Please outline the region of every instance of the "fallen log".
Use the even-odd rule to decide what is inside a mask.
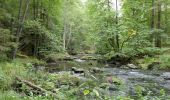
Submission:
[[[46,93],[52,95],[53,97],[57,97],[58,96],[54,93],[53,92],[55,91],[52,92],[42,88],[28,81],[21,78],[17,76],[16,75],[16,80],[17,80],[23,84],[24,84],[36,90],[38,90],[44,93]]]

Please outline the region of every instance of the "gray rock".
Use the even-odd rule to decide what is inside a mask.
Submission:
[[[85,60],[77,59],[74,60],[77,62],[81,62],[79,63],[85,62]]]
[[[133,64],[127,64],[128,67],[132,69],[137,69],[138,67]]]
[[[72,74],[80,74],[84,76],[85,76],[85,72],[84,69],[80,69],[75,67],[72,67],[71,70]]]
[[[162,77],[166,80],[170,80],[170,72],[167,72],[163,73]]]

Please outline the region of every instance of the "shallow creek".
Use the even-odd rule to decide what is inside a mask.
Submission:
[[[60,61],[50,67],[48,67],[48,71],[52,73],[56,73],[64,71],[66,72],[70,71],[72,67],[75,67],[80,68],[86,70],[90,70],[90,68],[94,67],[98,67],[104,72],[102,73],[97,73],[99,74],[92,73],[93,76],[100,82],[104,81],[107,76],[104,76],[108,74],[110,75],[119,78],[123,83],[123,87],[122,85],[121,89],[115,90],[117,89],[111,89],[106,92],[110,91],[109,92],[109,93],[117,95],[132,95],[130,96],[136,95],[135,92],[135,87],[138,86],[144,87],[144,92],[148,92],[145,94],[147,94],[158,95],[160,92],[160,90],[164,89],[165,93],[168,95],[170,95],[170,72],[162,71],[141,70],[139,69],[128,69],[114,68],[110,66],[107,66],[107,68],[104,64],[100,64],[96,61],[87,61],[79,59],[75,59],[74,61]],[[83,77],[85,76],[81,76],[79,77]]]

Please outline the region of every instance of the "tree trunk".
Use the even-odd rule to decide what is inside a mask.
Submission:
[[[168,1],[165,1],[165,32],[167,35],[168,31],[167,33],[168,29]]]
[[[115,41],[116,39],[116,43],[117,49],[116,47],[118,53],[119,51],[119,40],[118,27],[118,1],[116,0],[116,32],[117,30],[116,34],[116,38]]]
[[[67,25],[67,20],[66,11],[67,13],[66,8],[66,1],[64,0],[64,9],[63,7],[64,11],[63,17],[64,19],[64,24],[63,37],[63,49],[65,52],[66,48],[66,39]]]
[[[153,32],[155,23],[154,19],[155,15],[155,0],[152,0],[152,7],[151,20],[151,38],[150,36],[151,40],[151,43],[155,42],[154,41],[154,36],[155,34]]]
[[[19,6],[18,19],[18,28],[17,29],[15,43],[16,41],[17,45],[20,45],[18,44],[19,40],[19,31],[21,23],[22,12],[21,14],[22,10],[22,8],[23,0],[19,0]],[[15,59],[17,50],[18,48],[18,46],[16,47],[14,48],[12,56],[12,59]]]
[[[22,14],[21,15],[22,11],[22,0],[20,0],[19,16],[18,19],[19,24],[16,35],[16,41],[15,41],[17,45],[18,46],[14,48],[13,54],[12,58],[15,59],[16,58],[16,54],[18,50],[19,45],[20,35],[22,31],[22,27],[25,20],[28,9],[29,8],[29,4],[30,0],[27,0],[26,2],[26,6],[23,17],[21,18],[23,19],[20,18]]]
[[[39,0],[37,0],[36,11],[36,18],[39,18]]]
[[[36,2],[37,1],[33,0],[33,17],[35,21],[36,19]]]
[[[64,26],[63,39],[63,50],[66,50],[66,22],[64,20]]]
[[[161,29],[161,2],[162,1],[158,0],[158,5],[157,3],[158,9],[158,14],[157,25],[157,29]],[[161,47],[161,36],[160,32],[158,32],[156,38],[156,45],[155,43],[156,47]]]
[[[107,0],[108,13],[110,13],[110,0]],[[109,21],[110,15],[107,19],[106,28],[110,27],[109,26]]]
[[[69,35],[67,41],[66,48],[69,48],[69,44],[71,39],[72,31],[72,26],[70,25],[69,31]]]

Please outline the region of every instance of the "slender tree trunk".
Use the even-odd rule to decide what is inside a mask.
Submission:
[[[63,16],[64,20],[64,24],[63,37],[63,49],[65,52],[66,48],[66,38],[67,26],[67,22],[66,9],[66,1],[64,0],[64,9],[63,7],[64,11]]]
[[[109,14],[110,12],[110,0],[107,0],[108,12]],[[109,16],[107,19],[106,28],[110,27],[109,26]]]
[[[158,0],[158,5],[157,3],[158,9],[158,16],[157,25],[157,29],[161,29],[161,2],[162,1]],[[158,32],[156,38],[156,45],[155,43],[156,47],[161,47],[161,34],[162,33]]]
[[[66,47],[68,48],[71,38],[72,30],[72,26],[70,24],[69,34]]]
[[[116,39],[117,52],[119,52],[119,40],[118,27],[118,0],[116,0],[116,32],[117,30],[116,34],[116,38],[115,41]]]
[[[168,27],[168,1],[165,1],[165,32],[167,35]]]
[[[21,19],[22,15],[21,11],[22,13],[22,8],[23,0],[19,0],[19,5],[18,18],[18,28],[17,29],[15,42],[17,43],[17,47],[14,48],[12,56],[12,59],[15,59],[16,55],[16,54],[18,47],[19,43],[18,45],[19,39],[19,31],[21,24]]]
[[[36,0],[33,0],[33,12],[34,20],[36,20]]]
[[[40,18],[43,23],[44,18],[43,20],[43,12],[44,14],[43,9],[43,4],[42,0],[41,1],[40,5],[41,3],[40,8]]]
[[[64,26],[63,39],[63,50],[66,50],[66,27],[67,29],[65,18],[64,20]]]
[[[18,18],[19,24],[19,26],[17,30],[16,37],[16,41],[15,42],[17,43],[17,47],[14,48],[13,54],[12,58],[15,59],[16,58],[16,54],[18,50],[19,45],[20,35],[22,31],[22,27],[25,20],[26,16],[29,6],[29,4],[30,0],[27,0],[26,2],[26,6],[23,17],[21,18],[23,19],[20,18],[22,14],[21,15],[22,11],[22,0],[18,1],[20,2],[19,15],[19,20]]]
[[[36,18],[39,18],[39,0],[37,0],[36,13]]]
[[[154,19],[155,15],[155,0],[152,0],[152,7],[151,20],[151,38],[150,36],[151,40],[151,43],[155,42],[154,41],[154,36],[155,34],[153,32],[155,23]]]

